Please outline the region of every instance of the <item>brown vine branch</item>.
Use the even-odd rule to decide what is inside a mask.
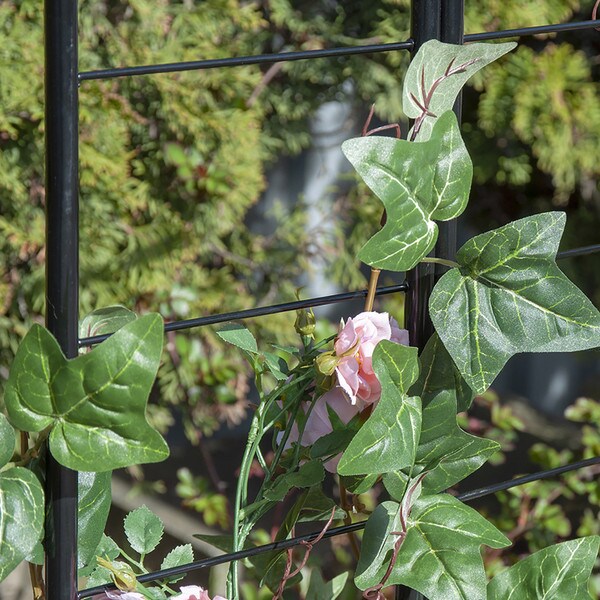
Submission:
[[[283,596],[283,592],[288,581],[300,573],[306,564],[314,546],[317,543],[321,540],[331,525],[334,519],[336,507],[334,505],[329,519],[322,530],[317,537],[312,540],[300,542],[305,548],[305,552],[302,560],[296,569],[292,573],[291,569],[293,564],[293,548],[289,548],[286,550],[287,556],[285,570],[277,591],[273,597],[273,600],[282,600]]]

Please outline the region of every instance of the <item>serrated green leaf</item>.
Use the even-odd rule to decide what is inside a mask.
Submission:
[[[520,600],[538,600],[591,599],[588,589],[588,580],[598,555],[600,544],[600,536],[590,536],[557,544],[541,550],[517,563],[494,577],[488,586],[488,600],[506,600],[514,598]]]
[[[551,212],[522,219],[471,239],[456,253],[461,269],[452,269],[442,277],[434,289],[430,299],[430,313],[437,332],[469,386],[478,393],[485,391],[511,356],[523,352],[567,352],[593,348],[600,345],[600,313],[585,296],[556,266],[555,258],[565,221],[565,213]]]
[[[288,378],[288,367],[284,359],[276,354],[268,352],[262,352],[265,359],[265,364],[271,373],[278,381],[282,381]]]
[[[158,369],[162,350],[163,326],[161,316],[150,313],[126,325],[90,352],[71,360],[66,359],[56,341],[47,330],[38,325],[33,325],[18,349],[5,390],[5,403],[11,420],[18,429],[29,431],[40,431],[51,425],[50,449],[55,458],[62,464],[72,469],[84,471],[105,471],[136,464],[161,461],[168,456],[169,450],[162,436],[147,423],[145,415],[146,403]]]
[[[113,539],[103,533],[100,540],[93,554],[92,560],[88,561],[86,566],[78,570],[78,575],[82,577],[89,577],[98,568],[98,564],[96,558],[99,557],[109,561],[113,561],[120,555],[121,551],[120,549]]]
[[[407,533],[388,581],[389,585],[402,584],[421,592],[430,600],[485,600],[487,583],[480,550],[482,544],[495,548],[501,548],[511,544],[507,538],[477,512],[449,495],[422,496],[415,502],[407,519]],[[397,539],[393,532],[401,531],[400,505],[393,502],[383,502],[370,517],[365,530],[363,547],[357,569],[355,584],[363,590],[379,583],[387,569],[391,551]]]
[[[0,467],[4,466],[8,462],[9,462],[13,455],[15,450],[16,436],[13,428],[8,421],[3,413],[0,413]]]
[[[137,552],[141,554],[146,554],[154,550],[160,541],[164,531],[164,527],[162,521],[144,505],[139,508],[129,513],[124,520],[124,527],[126,536],[131,547]]]
[[[223,328],[216,332],[218,336],[226,342],[250,353],[254,354],[258,354],[258,348],[256,340],[250,331],[245,327],[236,323],[231,323],[224,326]]]
[[[136,313],[120,305],[116,305],[98,309],[88,314],[80,321],[79,328],[79,337],[82,338],[105,334],[113,333],[130,322],[134,321],[137,317]]]
[[[345,516],[345,512],[340,508],[336,504],[333,500],[324,494],[320,486],[313,486],[307,490],[302,506],[299,513],[298,522],[328,521],[332,513],[335,507],[334,519],[340,519]]]
[[[414,267],[434,246],[438,235],[438,228],[434,220],[449,220],[461,214],[467,205],[473,171],[471,161],[461,136],[456,116],[450,111],[441,116],[436,123],[429,141],[421,143],[410,142],[386,137],[365,137],[348,140],[342,146],[343,152],[365,182],[385,206],[387,218],[384,227],[363,246],[358,255],[359,259],[369,265],[394,271],[404,271]]]
[[[102,539],[111,504],[111,478],[112,472],[108,471],[103,473],[83,472],[78,472],[78,569],[84,568],[94,559],[98,546]]]
[[[193,550],[191,544],[177,546],[169,552],[162,562],[161,566],[161,570],[185,565],[191,563],[194,559]],[[168,582],[176,582],[183,579],[184,575],[169,578]]]
[[[373,412],[353,439],[344,453],[338,466],[338,473],[343,476],[382,473],[399,470],[413,465],[421,426],[421,406],[419,397],[408,397],[407,391],[418,376],[417,349],[383,340],[376,347],[372,357],[373,367],[382,388],[381,397]]]
[[[278,477],[269,488],[265,490],[264,497],[268,500],[283,500],[291,488],[306,488],[311,487],[322,482],[325,475],[323,465],[319,460],[314,460],[301,465],[298,471],[287,473]]]
[[[23,560],[33,552],[43,533],[44,517],[44,494],[42,486],[37,478],[30,470],[20,467],[14,467],[0,473],[0,582]]]
[[[496,44],[476,43],[463,46],[443,43],[436,40],[431,40],[422,45],[410,64],[405,77],[403,92],[403,110],[406,116],[415,120],[415,125],[409,133],[409,139],[413,136],[416,141],[424,141],[429,139],[437,119],[447,111],[451,110],[460,91],[468,79],[481,68],[495,60],[515,47],[516,43],[512,42]]]
[[[346,572],[340,574],[330,581],[326,582],[322,578],[321,574],[317,569],[313,569],[311,573],[311,577],[309,586],[306,597],[306,600],[334,600],[340,596],[344,588],[348,578],[348,573]]]

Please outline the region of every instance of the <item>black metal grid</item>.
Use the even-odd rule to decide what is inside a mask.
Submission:
[[[100,343],[106,336],[78,339],[78,193],[78,87],[86,81],[128,76],[167,73],[404,50],[415,52],[428,39],[437,39],[452,43],[483,41],[596,28],[599,21],[586,21],[463,35],[464,0],[411,0],[411,39],[391,44],[368,45],[308,51],[153,65],[113,68],[79,73],[77,39],[78,6],[76,0],[44,0],[45,27],[46,205],[47,218],[46,233],[46,325],[58,340],[67,357],[76,357],[79,347]],[[107,585],[77,592],[77,473],[49,460],[46,481],[48,512],[46,546],[46,593],[49,600],[72,600],[89,597],[112,587]],[[436,275],[431,265],[408,272],[406,283],[378,289],[378,295],[406,291],[408,319],[412,343],[422,347],[430,330],[426,303]],[[229,313],[202,317],[165,324],[165,330],[172,331],[333,303],[366,296],[365,290]],[[139,582],[146,582],[243,558],[258,553],[287,548],[317,537],[316,532],[281,542],[196,562],[186,566],[139,576]],[[566,472],[600,463],[600,456],[464,493],[458,498],[468,501],[529,482],[557,476]],[[456,224],[442,224],[436,251],[437,256],[450,259],[456,250]],[[600,251],[600,244],[562,252],[558,258],[567,258]],[[362,529],[362,522],[329,530],[326,538]],[[404,597],[405,592],[400,587],[396,597]],[[460,99],[454,111],[460,116]]]

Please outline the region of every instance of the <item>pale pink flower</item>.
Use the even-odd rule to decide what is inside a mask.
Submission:
[[[375,348],[381,340],[389,340],[396,343],[408,345],[409,341],[407,330],[401,329],[395,319],[386,313],[364,312],[341,323],[341,328],[334,345],[335,353],[340,359],[335,370],[338,383],[346,394],[352,405],[356,405],[362,408],[379,400],[381,393],[381,387],[372,367],[372,356]]]
[[[349,404],[346,397],[340,386],[332,389],[315,400],[314,405],[307,419],[301,440],[299,440],[298,424],[294,422],[285,447],[290,447],[292,443],[297,442],[306,447],[310,447],[320,438],[333,432],[333,427],[329,418],[328,407],[332,409],[345,425],[360,411],[358,406]],[[332,473],[336,473],[338,463],[342,455],[337,455],[323,464],[326,470]]]
[[[111,600],[146,600],[144,596],[141,593],[133,591],[106,591],[103,596],[94,596],[95,600],[100,600],[103,598],[107,598]]]
[[[207,591],[202,588],[202,587],[194,585],[188,586],[182,586],[180,589],[180,594],[172,597],[171,600],[211,600],[211,599]],[[213,600],[227,600],[221,596],[214,596]]]

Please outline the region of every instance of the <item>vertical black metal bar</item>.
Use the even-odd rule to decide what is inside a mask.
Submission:
[[[405,316],[405,327],[409,332],[411,346],[416,346],[421,350],[433,332],[433,326],[429,316],[428,301],[435,282],[435,269],[433,264],[424,262],[405,274],[410,289],[406,295]],[[441,39],[442,0],[411,0],[411,37],[414,43],[413,53],[417,52],[424,43],[432,39]],[[423,596],[419,593],[404,586],[397,586],[395,594],[396,600],[423,600]]]
[[[428,312],[428,299],[434,284],[434,266],[429,263],[424,263],[409,271],[406,276],[410,289],[406,295],[405,318],[405,326],[409,333],[411,345],[416,346],[421,350],[434,330]],[[441,33],[441,22],[442,0],[411,0],[411,37],[414,43],[413,53],[416,53],[425,42],[432,39],[440,39]]]
[[[441,25],[441,41],[453,44],[462,44],[464,36],[464,0],[442,0]],[[437,257],[453,260],[455,256],[457,248],[457,219],[451,221],[439,223],[439,235],[435,253]],[[460,124],[462,113],[462,91],[458,96],[453,108]],[[439,267],[436,270],[436,280],[447,270]]]
[[[78,85],[78,9],[77,0],[44,0],[45,51],[45,116],[46,138],[46,325],[56,338],[67,357],[76,357],[78,350]],[[48,455],[46,475],[47,516],[46,521],[46,599],[51,600],[74,600],[77,596],[77,473],[63,467]]]

